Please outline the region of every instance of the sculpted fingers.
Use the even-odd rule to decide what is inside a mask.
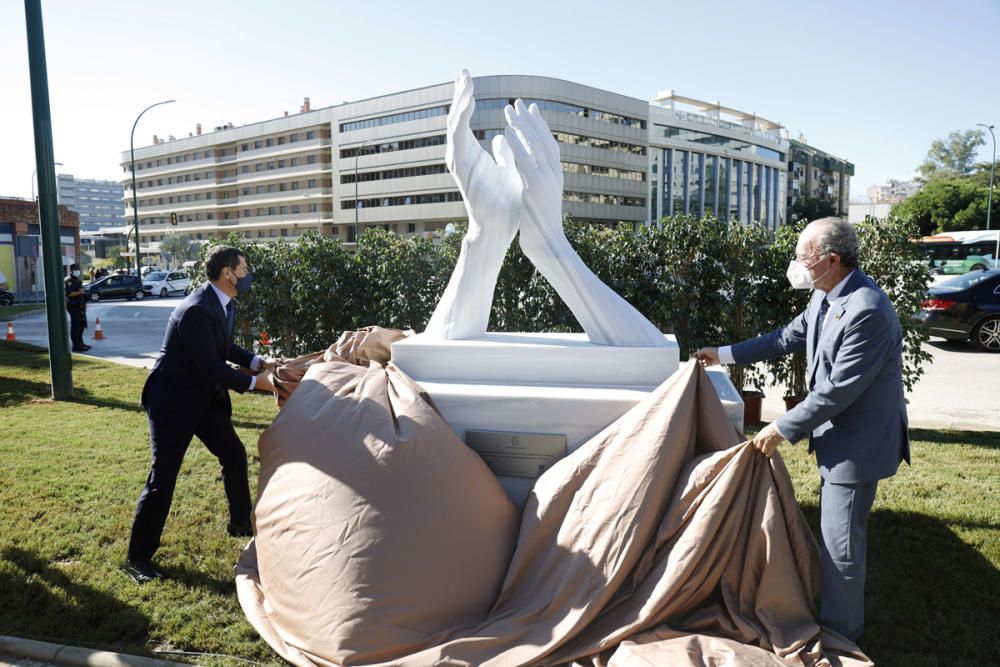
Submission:
[[[558,145],[541,114],[537,104],[532,103],[524,117],[526,126],[530,129],[531,140],[535,148],[535,152],[539,155],[539,160],[543,159],[552,171],[557,173],[561,172],[560,155]]]
[[[473,135],[469,125],[475,106],[472,80],[468,70],[462,69],[455,81],[455,90],[450,111],[447,118],[447,129],[446,164],[453,173],[469,167],[476,154],[481,148]],[[469,165],[463,165],[462,162],[469,162]]]

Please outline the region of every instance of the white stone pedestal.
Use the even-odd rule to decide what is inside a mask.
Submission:
[[[474,340],[433,340],[416,335],[392,344],[392,362],[426,390],[440,413],[460,438],[466,439],[466,431],[493,431],[528,434],[550,434],[566,436],[566,454],[573,451],[631,408],[679,368],[679,350],[673,335],[666,336],[667,346],[652,348],[633,348],[593,345],[584,334],[491,333]],[[742,430],[743,403],[724,370],[709,373],[735,426]],[[516,504],[522,506],[534,482],[532,478],[500,476],[500,481]]]

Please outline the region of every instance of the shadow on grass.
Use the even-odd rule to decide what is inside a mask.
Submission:
[[[0,561],[6,565],[0,572],[0,587],[3,602],[0,606],[0,634],[85,646],[124,649],[131,653],[154,655],[145,647],[150,627],[150,619],[132,607],[106,593],[76,582],[49,562],[28,551],[15,547],[9,547],[0,552]]]
[[[982,431],[970,431],[927,429],[910,429],[910,436],[911,440],[925,441],[940,444],[962,444],[996,449],[1000,449],[1000,432]]]
[[[1000,529],[997,525],[950,523],[918,513],[881,510],[876,508],[869,518],[869,538],[864,649],[879,667],[940,667],[969,667],[995,664],[1000,651],[1000,635],[997,631],[997,620],[1000,616],[1000,570],[954,533],[952,525],[987,531]],[[803,510],[814,533],[818,535],[818,506],[806,505]]]

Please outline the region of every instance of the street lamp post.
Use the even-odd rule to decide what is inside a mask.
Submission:
[[[31,200],[36,201],[35,189],[35,185],[37,172],[37,166],[33,171],[31,181],[32,195]],[[65,166],[60,162],[54,162],[53,164],[56,166]]]
[[[993,154],[992,152],[991,171],[988,198],[987,216],[986,227],[990,231],[991,222],[992,196],[996,159],[996,143],[993,125],[977,124],[979,126],[985,127],[990,133],[992,138]],[[995,266],[1000,265],[1000,235],[1000,230],[998,230],[997,246],[995,260]]]
[[[355,223],[354,227],[355,233],[355,249],[359,246],[360,239],[359,230],[359,213],[360,203],[358,197],[358,160],[370,140],[363,141],[358,148],[356,153],[354,174],[355,180]]]
[[[130,149],[132,184],[132,198],[134,222],[135,244],[135,263],[136,275],[140,275],[140,245],[139,222],[137,203],[136,175],[134,153],[134,134],[136,126],[143,115],[148,111],[156,106],[175,102],[177,100],[166,100],[151,105],[142,111],[136,119],[133,125],[130,137]]]

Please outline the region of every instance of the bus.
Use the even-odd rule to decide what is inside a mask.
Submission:
[[[958,231],[923,237],[919,244],[925,256],[935,284],[951,276],[963,274],[972,271],[1000,266],[998,259],[998,243],[1000,243],[1000,230],[992,231]]]

